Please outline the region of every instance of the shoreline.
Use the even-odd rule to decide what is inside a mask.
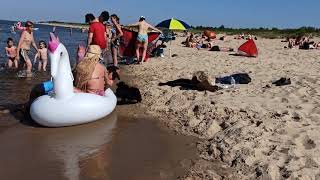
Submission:
[[[202,160],[195,164],[184,179],[202,179],[206,177],[217,179],[251,179],[268,178],[272,179],[308,177],[312,178],[317,177],[320,161],[316,154],[320,147],[320,142],[317,137],[320,123],[316,120],[320,115],[317,106],[320,102],[317,79],[319,78],[318,59],[320,51],[316,50],[303,51],[296,49],[284,49],[285,44],[279,39],[268,39],[260,38],[256,42],[259,49],[259,58],[250,58],[233,56],[223,52],[213,52],[182,47],[180,43],[185,39],[179,38],[172,43],[172,52],[179,56],[172,58],[168,58],[168,50],[165,51],[165,58],[154,58],[142,65],[131,65],[126,69],[137,78],[132,85],[140,88],[143,100],[140,105],[148,110],[147,112],[159,118],[162,123],[177,133],[199,137],[204,141],[198,143],[199,154]],[[184,78],[191,79],[195,71],[204,71],[213,77],[217,77],[239,72],[247,72],[253,80],[249,85],[239,85],[235,88],[225,89],[214,92],[204,92],[192,90],[182,90],[178,87],[161,86],[157,84]],[[245,40],[235,40],[229,36],[226,41],[215,41],[218,46],[238,48]],[[293,84],[281,87],[274,86],[270,83],[281,77],[290,77]],[[217,169],[217,164],[221,165],[222,169]]]
[[[58,22],[39,22],[35,24],[43,25],[52,26],[61,27],[70,28],[81,29],[85,29],[85,30],[89,29],[89,26],[87,25],[80,25],[80,24],[78,25],[70,23]]]

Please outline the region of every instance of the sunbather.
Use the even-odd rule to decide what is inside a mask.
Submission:
[[[208,51],[216,51],[229,52],[233,52],[234,50],[235,49],[228,47],[224,47],[214,46]]]

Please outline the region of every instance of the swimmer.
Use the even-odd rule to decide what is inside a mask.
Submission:
[[[9,68],[12,68],[13,65],[16,70],[18,67],[18,61],[16,60],[17,52],[16,46],[14,46],[14,43],[12,38],[8,38],[7,41],[7,47],[5,47],[6,54],[8,58],[8,59],[7,63]]]
[[[46,71],[46,67],[48,62],[48,55],[47,46],[45,42],[43,41],[39,41],[39,50],[36,58],[39,58],[38,69],[38,71],[41,71],[41,68],[44,72]]]

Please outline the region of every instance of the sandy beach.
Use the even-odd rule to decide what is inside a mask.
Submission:
[[[197,146],[202,160],[195,162],[193,167],[183,179],[304,179],[320,179],[319,167],[320,161],[318,154],[320,150],[319,132],[320,118],[319,105],[320,101],[319,82],[319,50],[283,49],[287,44],[278,39],[265,39],[259,38],[256,42],[259,52],[259,58],[250,58],[234,56],[224,52],[211,52],[204,50],[191,49],[184,47],[180,44],[185,38],[178,38],[172,45],[172,53],[179,56],[169,59],[167,50],[164,58],[153,58],[149,63],[129,66],[127,70],[136,77],[132,84],[140,88],[143,96],[142,107],[147,109],[149,113],[160,118],[163,124],[179,133],[197,136],[203,139]],[[238,85],[233,88],[223,89],[216,92],[203,92],[191,90],[180,90],[179,87],[159,86],[159,82],[166,82],[182,78],[191,78],[196,71],[205,71],[213,78],[240,72],[248,73],[253,81],[247,85]],[[220,46],[238,48],[245,40],[235,40],[229,36],[226,41],[215,41]],[[292,84],[278,87],[271,84],[282,77],[291,78]]]

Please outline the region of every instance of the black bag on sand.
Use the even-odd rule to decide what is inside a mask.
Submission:
[[[284,77],[280,78],[279,80],[273,82],[272,84],[277,85],[275,86],[279,86],[290,85],[291,83],[291,82],[290,78],[282,78]]]
[[[119,101],[117,102],[120,104],[132,104],[141,102],[142,100],[141,94],[139,89],[135,87],[130,87],[124,82],[119,82],[117,85],[116,93],[115,93]]]

